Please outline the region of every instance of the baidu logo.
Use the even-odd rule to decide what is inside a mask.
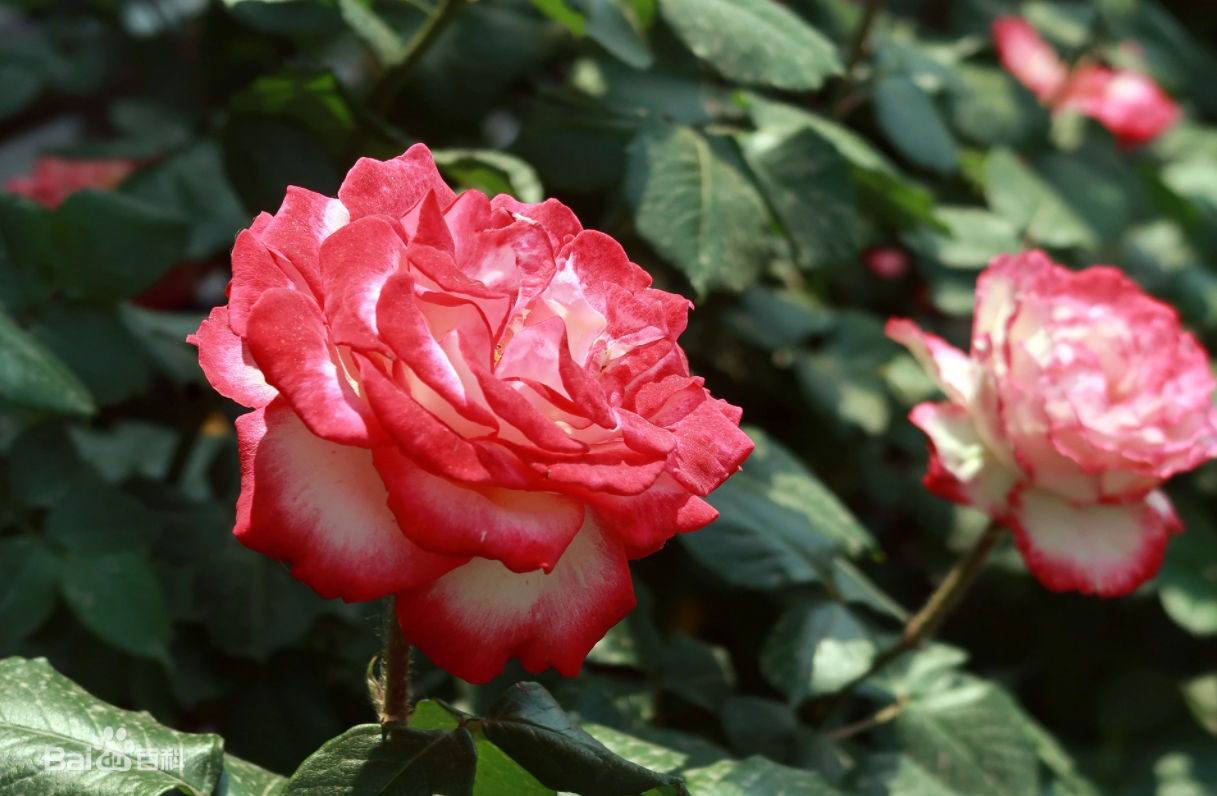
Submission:
[[[182,771],[182,749],[178,748],[155,749],[140,746],[134,739],[129,737],[126,729],[106,726],[90,748],[82,752],[68,751],[61,747],[53,746],[45,747],[43,759],[45,769],[49,771]]]

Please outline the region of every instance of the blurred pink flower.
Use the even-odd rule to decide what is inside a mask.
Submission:
[[[879,246],[868,249],[863,255],[863,261],[867,268],[877,277],[889,280],[900,278],[908,272],[911,264],[909,254],[901,248],[892,246]]]
[[[25,196],[49,208],[56,208],[72,194],[91,188],[106,190],[115,188],[136,169],[137,163],[128,159],[68,159],[52,156],[38,158],[31,175],[10,178],[5,184],[5,189],[9,192]]]
[[[1034,93],[1039,100],[1053,111],[1071,111],[1094,118],[1112,132],[1122,146],[1134,146],[1148,142],[1174,125],[1180,116],[1179,106],[1147,75],[1137,71],[1092,64],[1083,64],[1070,71],[1054,50],[1029,23],[1019,17],[1001,17],[992,24],[992,32],[1002,64],[1016,79]],[[1121,46],[1137,48],[1134,41]]]

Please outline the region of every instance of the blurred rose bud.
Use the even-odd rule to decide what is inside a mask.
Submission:
[[[882,246],[869,248],[863,255],[863,260],[867,268],[876,276],[882,279],[893,280],[902,277],[910,270],[911,260],[907,252],[899,247],[889,246]]]

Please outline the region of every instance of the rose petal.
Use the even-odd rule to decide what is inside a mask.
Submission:
[[[340,597],[348,601],[367,601],[424,584],[463,563],[464,559],[437,555],[416,546],[403,534],[386,502],[388,496],[368,450],[329,442],[313,435],[282,400],[240,417],[236,420],[242,464],[242,488],[235,534],[245,546],[291,565],[291,574],[327,598]]]
[[[386,280],[398,272],[405,255],[405,245],[389,220],[379,216],[370,216],[351,223],[328,238],[320,249],[320,266],[324,297],[323,304],[332,342],[354,346],[363,350],[389,354],[391,349],[377,329],[377,305]]]
[[[464,483],[492,485],[508,488],[532,488],[538,478],[500,445],[490,442],[472,442],[462,437],[424,408],[404,389],[367,360],[360,360],[360,372],[367,400],[383,427],[404,453],[430,472]]]
[[[457,484],[448,479],[428,473],[392,447],[374,450],[374,462],[389,490],[389,506],[397,516],[407,536],[428,550],[448,556],[476,556],[500,561],[515,573],[539,569],[551,571],[584,522],[583,501],[553,492],[535,492]]]
[[[284,200],[275,215],[260,228],[257,235],[261,242],[281,255],[283,260],[295,268],[315,295],[321,296],[321,276],[318,258],[322,242],[350,221],[348,210],[340,201],[296,186],[288,186]]]
[[[601,527],[621,540],[630,559],[636,559],[656,553],[674,534],[694,531],[717,519],[718,513],[709,503],[691,494],[669,475],[664,474],[649,488],[637,496],[618,496],[599,494],[589,496],[589,503]]]
[[[930,465],[923,481],[930,492],[965,505],[970,505],[1000,520],[1006,514],[1007,498],[1021,475],[1009,469],[992,453],[978,433],[968,410],[955,403],[921,403],[910,412],[910,420],[930,437]]]
[[[351,219],[356,220],[365,216],[381,214],[399,219],[432,191],[439,203],[445,207],[453,201],[455,194],[442,179],[427,147],[417,143],[403,154],[387,162],[361,157],[348,173],[338,192],[342,204],[349,210]]]
[[[227,307],[215,307],[202,323],[196,333],[188,336],[186,341],[198,347],[200,365],[210,384],[221,394],[249,408],[259,408],[268,404],[278,395],[278,391],[267,383],[263,374],[256,364],[245,342],[233,333],[229,325],[229,312]]]
[[[1158,572],[1169,536],[1183,530],[1168,498],[1160,491],[1150,493],[1144,501],[1119,505],[1099,504],[1076,506],[1050,493],[1036,488],[1018,493],[1012,506],[1011,522],[1017,545],[1029,568],[1046,587],[1055,591],[1075,591],[1109,597],[1130,593]]]
[[[472,683],[484,683],[501,673],[508,659],[519,658],[528,671],[538,673],[552,666],[568,678],[577,674],[590,648],[635,606],[627,559],[620,543],[603,532],[589,515],[552,572],[514,573],[498,561],[475,559],[429,584],[397,595],[397,612],[404,634],[436,665]]]
[[[336,361],[337,356],[329,344],[325,322],[320,310],[312,299],[297,291],[276,289],[265,292],[250,314],[247,340],[251,353],[265,375],[268,383],[279,389],[308,427],[317,435],[338,443],[370,447],[383,442],[384,437],[378,422],[356,389],[357,382],[346,366]]]
[[[1003,66],[1021,83],[1029,89],[1043,102],[1048,102],[1060,91],[1066,80],[1067,67],[1054,50],[1044,41],[1033,27],[1021,18],[1008,16],[994,20],[991,29]]]
[[[966,354],[935,335],[923,331],[912,322],[904,319],[891,318],[886,324],[885,333],[889,338],[907,347],[920,364],[952,401],[967,407],[974,400],[980,375],[975,364]]]

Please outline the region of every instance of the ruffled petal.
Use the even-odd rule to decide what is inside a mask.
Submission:
[[[576,675],[591,647],[635,606],[628,561],[619,541],[600,531],[590,514],[552,572],[514,573],[498,561],[475,559],[427,585],[397,595],[397,612],[404,634],[436,665],[472,683],[484,683],[501,673],[508,659],[518,658],[526,669],[536,674],[552,666],[567,677]]]
[[[575,498],[551,492],[536,492],[458,484],[423,470],[393,447],[374,450],[374,462],[389,490],[389,506],[397,516],[407,536],[426,549],[449,556],[475,556],[499,561],[513,571],[552,570],[584,522],[584,504]]]
[[[970,405],[974,399],[980,375],[975,363],[966,354],[935,335],[923,331],[913,323],[905,319],[892,318],[886,324],[885,333],[891,339],[905,346],[951,400],[964,406]]]
[[[465,559],[437,555],[416,546],[403,534],[387,504],[388,494],[373,464],[372,453],[366,449],[336,444],[316,437],[281,399],[263,409],[240,416],[236,421],[242,466],[242,488],[235,534],[244,545],[290,565],[292,574],[326,598],[340,597],[348,601],[368,601],[427,583],[463,563]]]
[[[320,257],[325,316],[330,328],[332,342],[387,354],[391,351],[377,330],[377,305],[386,280],[398,272],[405,255],[405,245],[390,221],[383,217],[371,216],[354,222],[335,233],[322,246]]]
[[[1041,102],[1049,102],[1060,91],[1067,78],[1067,66],[1032,26],[1021,18],[1008,16],[993,21],[992,31],[1003,66],[1021,83],[1034,93]]]
[[[283,202],[275,215],[259,228],[257,235],[264,244],[278,253],[295,268],[315,295],[321,296],[321,277],[318,258],[320,247],[327,238],[350,221],[348,210],[340,201],[297,186],[288,186]]]
[[[455,194],[447,185],[439,174],[428,148],[420,143],[408,148],[404,154],[388,161],[360,158],[348,173],[338,192],[341,202],[349,210],[351,219],[356,220],[365,216],[383,214],[399,219],[424,198],[428,192],[434,192],[439,203],[445,207],[453,201]]]
[[[386,431],[404,452],[426,470],[459,482],[515,488],[531,488],[538,478],[500,446],[489,442],[475,443],[462,437],[417,402],[405,389],[366,360],[360,360],[360,372],[366,397]]]
[[[1074,591],[1108,597],[1130,593],[1156,574],[1161,565],[1169,536],[1183,529],[1168,498],[1160,491],[1151,492],[1143,501],[1123,504],[1073,505],[1051,493],[1037,489],[1028,489],[1017,494],[1012,507],[1010,522],[1019,549],[1029,568],[1046,587],[1055,591]]]
[[[1005,516],[1010,493],[1021,475],[1007,467],[991,452],[978,433],[968,410],[955,403],[921,403],[910,412],[910,420],[930,437],[930,463],[923,481],[930,492],[961,504],[970,505],[1000,520]]]
[[[259,408],[267,405],[278,395],[278,391],[267,383],[263,374],[254,361],[248,347],[243,340],[233,333],[229,324],[229,313],[227,307],[215,307],[202,323],[196,333],[187,337],[187,342],[199,348],[199,363],[210,384],[221,394],[249,408]]]
[[[282,393],[309,428],[317,435],[338,443],[371,447],[382,442],[384,437],[379,425],[355,387],[357,382],[338,359],[327,339],[327,330],[320,310],[312,299],[297,291],[275,289],[264,294],[251,313],[247,340],[251,353],[270,383]]]
[[[698,530],[717,518],[719,512],[705,501],[690,492],[665,473],[650,488],[636,496],[591,495],[588,499],[601,527],[621,540],[630,559],[637,559],[656,553],[675,534]]]

